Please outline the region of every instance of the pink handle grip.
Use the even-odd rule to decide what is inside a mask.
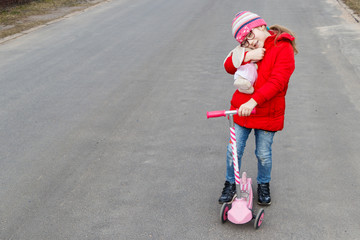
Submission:
[[[227,116],[226,115],[225,110],[220,110],[222,111],[215,111],[207,112],[207,118],[223,117]]]

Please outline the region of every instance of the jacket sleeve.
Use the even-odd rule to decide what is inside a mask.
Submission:
[[[259,105],[271,99],[278,94],[282,92],[287,90],[288,83],[291,76],[295,68],[295,62],[293,48],[289,42],[284,42],[282,47],[277,54],[275,62],[269,78],[263,86],[255,91],[252,97]]]

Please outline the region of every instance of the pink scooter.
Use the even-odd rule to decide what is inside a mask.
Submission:
[[[237,110],[228,111],[222,110],[224,111],[217,111],[207,112],[207,118],[223,117],[228,116],[229,120],[230,128],[230,134],[232,146],[233,163],[235,176],[236,190],[236,198],[232,202],[224,203],[221,208],[220,217],[223,224],[228,220],[233,223],[238,224],[245,224],[255,218],[254,226],[255,230],[259,228],[263,221],[264,215],[264,210],[261,208],[256,216],[252,210],[253,204],[252,178],[247,178],[245,171],[244,173],[243,171],[241,179],[239,173],[237,151],[236,140],[234,123],[233,118],[233,114],[238,114]],[[255,113],[255,109],[254,109],[252,113]]]

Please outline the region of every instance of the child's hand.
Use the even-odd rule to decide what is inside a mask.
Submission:
[[[246,55],[244,60],[245,62],[252,61],[256,62],[262,60],[264,56],[265,52],[265,48],[259,48],[252,50],[248,51]]]
[[[238,115],[241,116],[250,116],[251,113],[254,108],[256,107],[257,103],[252,97],[249,101],[241,105],[238,111]]]

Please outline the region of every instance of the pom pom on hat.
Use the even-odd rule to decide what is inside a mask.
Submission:
[[[241,44],[242,42],[252,29],[263,25],[267,25],[266,23],[261,17],[254,13],[247,11],[243,11],[238,13],[237,13],[235,17],[232,22],[232,33],[235,39]]]

